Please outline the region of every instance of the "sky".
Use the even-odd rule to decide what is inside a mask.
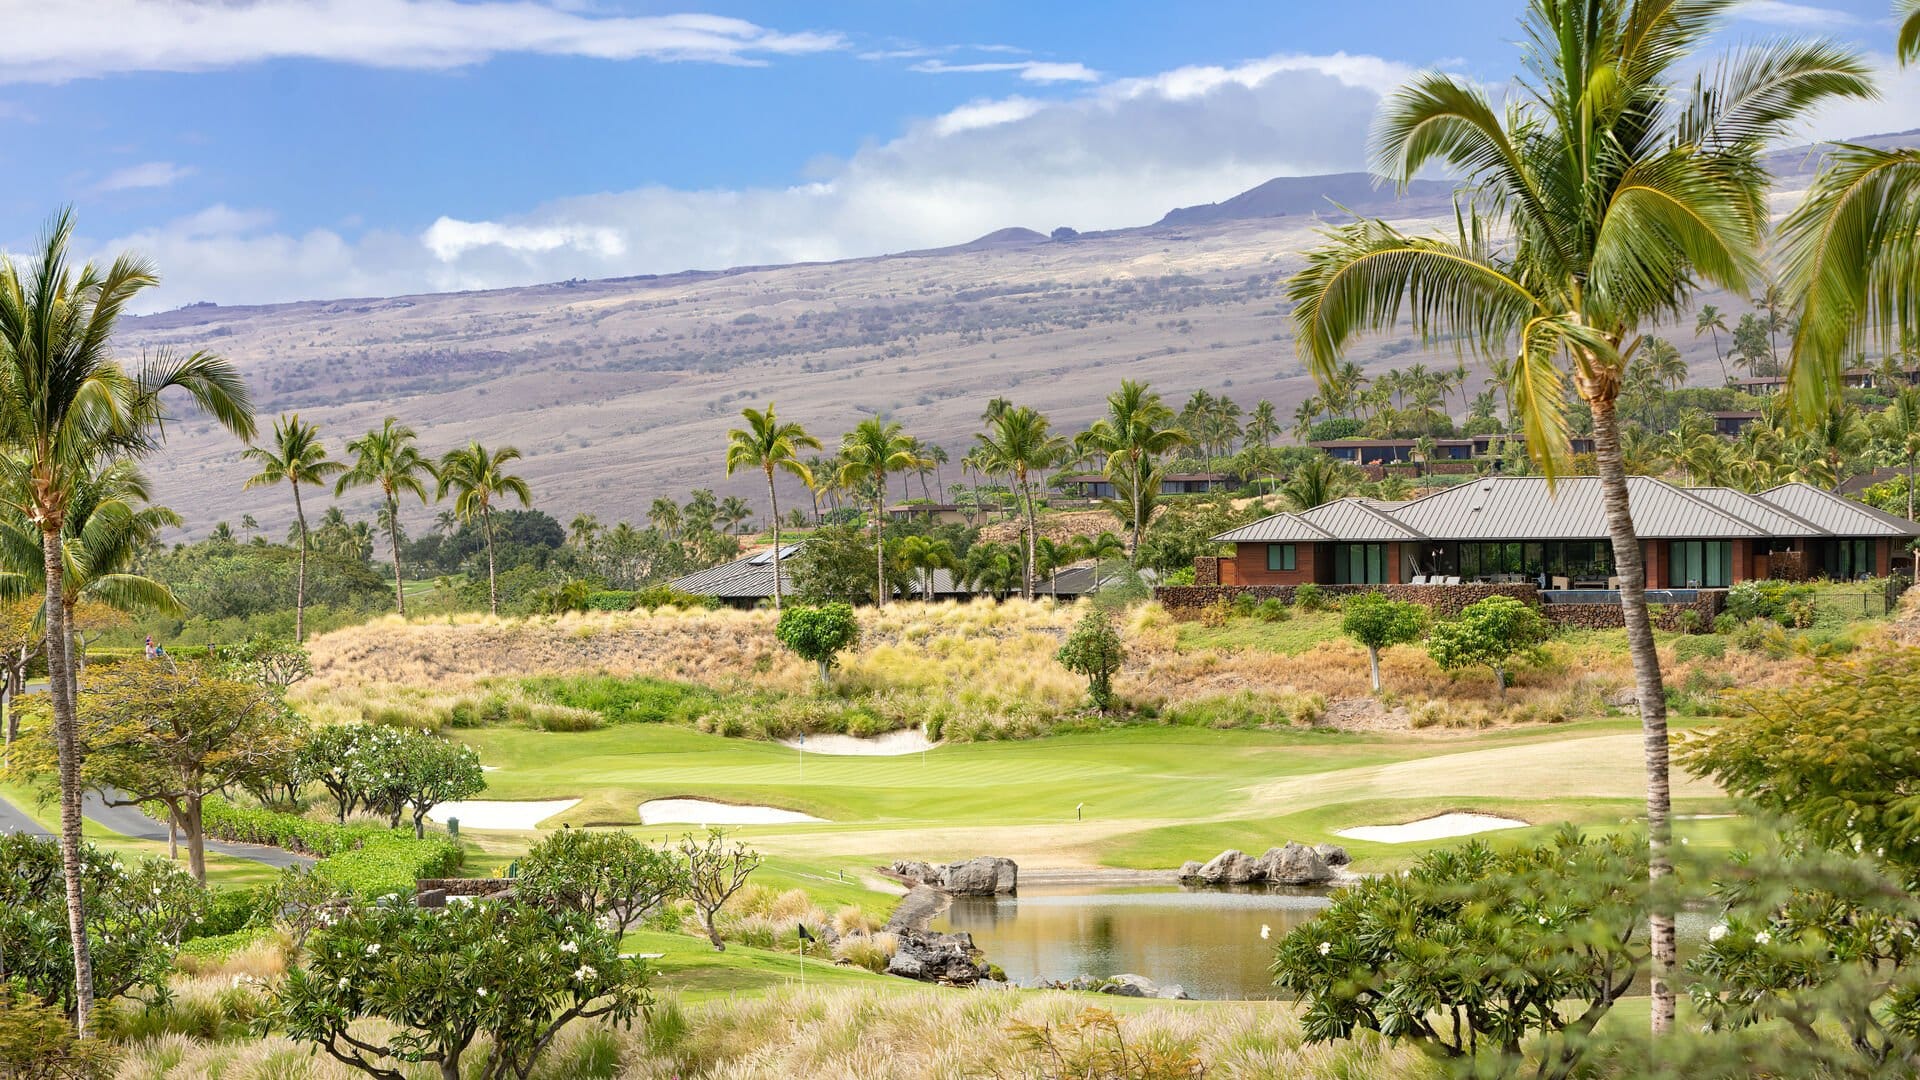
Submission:
[[[1521,0],[1182,0],[968,0],[847,0],[837,3],[648,3],[608,0],[0,0],[0,250],[22,251],[56,208],[73,205],[87,255],[136,250],[158,263],[163,279],[142,310],[500,287],[559,280],[861,256],[965,241],[1003,226],[1105,228],[1150,223],[1171,207],[1220,200],[1274,176],[1364,169],[1367,126],[1381,97],[1420,69],[1439,67],[1496,87],[1514,75]],[[1722,32],[1727,46],[1784,36],[1828,36],[1857,45],[1882,72],[1880,101],[1841,106],[1810,125],[1809,139],[1920,129],[1920,71],[1894,69],[1889,0],[1748,0]]]

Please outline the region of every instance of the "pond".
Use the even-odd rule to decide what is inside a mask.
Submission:
[[[933,924],[937,931],[968,931],[989,960],[1003,968],[1011,981],[1025,985],[1089,974],[1100,978],[1128,972],[1144,976],[1161,985],[1179,984],[1193,997],[1216,1000],[1276,997],[1269,970],[1273,947],[1286,932],[1316,916],[1329,902],[1324,891],[1301,889],[1189,889],[1177,887],[1109,887],[1076,885],[1025,887],[1014,897],[956,897],[947,913]],[[1270,927],[1270,938],[1262,941],[1261,926]]]

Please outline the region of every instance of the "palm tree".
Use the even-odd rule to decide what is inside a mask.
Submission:
[[[592,546],[594,540],[603,529],[596,515],[589,513],[581,513],[576,515],[569,525],[569,539],[578,548],[584,551]]]
[[[275,421],[271,446],[249,446],[242,455],[259,463],[261,471],[247,480],[244,488],[288,482],[291,487],[296,510],[296,525],[299,536],[299,554],[296,587],[296,644],[304,642],[304,609],[309,549],[309,536],[300,489],[302,483],[314,486],[324,485],[327,477],[343,471],[347,466],[330,458],[319,437],[316,425],[302,421],[297,414],[284,414]]]
[[[1751,48],[1721,64],[1695,63],[1695,53],[1721,22],[1730,0],[1532,0],[1527,20],[1526,71],[1500,110],[1475,84],[1443,73],[1424,73],[1385,103],[1376,138],[1376,169],[1404,185],[1432,164],[1457,169],[1478,187],[1458,212],[1455,236],[1412,237],[1377,219],[1334,229],[1290,283],[1300,345],[1317,377],[1327,382],[1352,336],[1396,323],[1403,307],[1424,339],[1449,334],[1488,353],[1514,357],[1511,392],[1530,450],[1550,478],[1566,471],[1570,382],[1589,408],[1645,735],[1651,875],[1659,880],[1672,873],[1665,693],[1646,604],[1643,554],[1631,520],[1616,405],[1625,367],[1639,347],[1642,326],[1677,314],[1699,282],[1741,293],[1761,275],[1760,247],[1768,219],[1762,151],[1823,101],[1872,93],[1865,65],[1844,50],[1814,40]],[[1663,899],[1649,920],[1654,962],[1651,1023],[1657,1033],[1670,1029],[1676,1001],[1668,978],[1675,959],[1673,907]],[[1706,72],[1690,93],[1675,85],[1682,69]]]
[[[776,470],[786,471],[811,488],[815,479],[811,471],[797,456],[800,448],[821,449],[822,443],[798,424],[777,422],[774,403],[770,401],[764,413],[749,407],[741,411],[747,427],[730,430],[726,456],[726,471],[729,476],[741,466],[760,468],[765,476],[769,498],[773,545],[774,603],[777,612],[782,603],[780,520],[775,479]]]
[[[1023,597],[1033,599],[1034,592],[1036,520],[1034,491],[1031,479],[1033,473],[1052,467],[1064,459],[1068,451],[1068,441],[1051,433],[1046,416],[1027,406],[1020,406],[1002,411],[990,423],[989,430],[976,435],[977,447],[988,470],[1009,472],[1013,476],[1017,496],[1024,505],[1026,567],[1023,579]]]
[[[1323,454],[1309,459],[1299,465],[1277,490],[1283,504],[1291,511],[1303,512],[1334,501],[1346,495],[1352,486],[1352,473],[1341,463]]]
[[[934,572],[938,569],[956,570],[959,564],[951,543],[946,540],[920,535],[903,537],[896,546],[895,556],[899,564],[919,575],[923,588],[924,599],[930,603],[935,599]]]
[[[405,617],[404,582],[398,522],[398,496],[402,493],[416,495],[424,504],[429,500],[423,480],[434,476],[433,465],[417,448],[415,430],[389,415],[380,427],[348,442],[345,450],[354,457],[353,465],[338,477],[335,486],[335,495],[356,487],[374,485],[381,491],[393,556],[397,613]]]
[[[717,519],[724,525],[729,534],[740,534],[752,517],[751,507],[738,495],[729,495],[722,500],[716,513]]]
[[[876,605],[885,606],[886,594],[883,532],[886,477],[891,472],[916,469],[920,460],[913,452],[913,440],[905,434],[899,423],[871,418],[862,421],[844,437],[840,452],[842,460],[838,481],[849,487],[870,486],[873,497],[873,523],[876,559]]]
[[[661,496],[653,498],[646,516],[650,525],[657,529],[669,540],[677,540],[684,525],[679,504],[669,497]]]
[[[1120,491],[1123,486],[1131,506],[1128,522],[1131,535],[1130,559],[1136,567],[1146,523],[1147,480],[1159,456],[1191,442],[1187,432],[1171,425],[1172,413],[1146,384],[1124,379],[1119,390],[1108,396],[1108,415],[1097,421],[1076,440],[1081,453],[1102,456],[1104,476]]]
[[[1896,0],[1895,9],[1897,18],[1902,21],[1897,40],[1896,53],[1902,64],[1920,61],[1920,0]]]
[[[517,498],[523,507],[531,507],[530,489],[522,478],[505,471],[505,466],[521,457],[520,450],[510,446],[489,452],[476,440],[465,448],[447,452],[439,461],[435,499],[444,498],[451,490],[455,495],[454,510],[466,521],[480,521],[487,550],[490,613],[498,615],[498,600],[494,534],[491,515],[495,499],[508,496]]]
[[[1676,388],[1683,384],[1689,374],[1689,369],[1679,349],[1669,341],[1654,336],[1646,339],[1639,361],[1655,382]]]
[[[1873,418],[1872,427],[1876,436],[1905,458],[1907,486],[1907,515],[1910,521],[1915,520],[1915,471],[1916,457],[1920,457],[1920,387],[1908,386],[1897,392],[1889,406]]]
[[[93,974],[85,926],[81,857],[81,792],[67,612],[63,534],[76,485],[102,463],[116,457],[136,457],[155,449],[163,437],[162,391],[181,387],[218,423],[245,439],[254,436],[252,408],[244,383],[230,362],[201,351],[181,358],[164,352],[149,357],[131,374],[116,361],[110,350],[118,317],[135,295],[158,281],[155,271],[145,261],[123,254],[104,270],[90,263],[74,273],[67,252],[73,226],[71,212],[62,212],[47,228],[28,267],[0,256],[0,439],[23,450],[23,468],[32,481],[16,508],[39,528],[43,562],[50,687],[61,794],[61,848],[75,976],[76,1032],[87,1035],[93,1011]]]
[[[942,446],[936,444],[928,449],[926,457],[933,467],[937,494],[937,501],[944,504],[946,500],[942,469],[950,460],[948,451]]]
[[[1710,333],[1715,351],[1717,361],[1722,368],[1723,382],[1731,380],[1718,339],[1718,333],[1728,331],[1723,315],[1715,305],[1702,305],[1696,318],[1695,331],[1696,338],[1703,332]]]

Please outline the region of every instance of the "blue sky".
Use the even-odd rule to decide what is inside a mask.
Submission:
[[[1108,227],[1149,222],[1171,206],[1222,198],[1270,176],[1361,168],[1366,122],[1379,95],[1420,67],[1440,65],[1495,84],[1511,75],[1519,0],[1202,3],[932,2],[660,4],[550,0],[95,0],[82,16],[41,0],[0,0],[0,135],[10,150],[0,194],[0,246],[19,248],[56,205],[76,204],[86,242],[104,252],[132,246],[154,256],[168,277],[153,304],[263,301],[509,285],[565,278],[855,255],[960,241],[1002,225]],[[1830,34],[1883,54],[1893,34],[1885,0],[1758,1],[1740,8],[1728,40],[1792,33]],[[1888,72],[1883,101],[1822,119],[1816,134],[1831,137],[1920,126],[1920,81]]]

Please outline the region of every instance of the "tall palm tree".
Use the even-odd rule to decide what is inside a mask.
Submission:
[[[591,547],[595,539],[600,533],[603,527],[595,514],[585,512],[576,515],[569,525],[568,531],[570,541],[578,548],[585,550]]]
[[[739,535],[750,521],[752,514],[751,508],[743,499],[736,495],[730,495],[722,499],[716,513],[717,519],[725,526],[728,534]]]
[[[1277,490],[1283,504],[1290,511],[1303,512],[1334,501],[1346,495],[1354,484],[1351,470],[1331,457],[1321,454],[1307,460],[1300,464]]]
[[[1907,486],[1907,515],[1910,521],[1915,520],[1915,472],[1916,458],[1920,456],[1920,387],[1908,386],[1897,392],[1889,406],[1874,417],[1872,423],[1874,434],[1890,446],[1893,451],[1905,458]]]
[[[987,431],[975,435],[977,447],[989,471],[1005,471],[1013,476],[1017,496],[1023,504],[1026,564],[1023,580],[1023,597],[1032,600],[1034,593],[1036,520],[1034,487],[1031,481],[1036,472],[1055,466],[1066,457],[1069,445],[1067,440],[1050,432],[1048,418],[1027,405],[1001,411],[992,421]]]
[[[468,447],[447,452],[439,461],[435,499],[443,498],[450,492],[455,494],[454,510],[466,521],[477,521],[481,524],[487,553],[490,613],[498,615],[498,601],[494,530],[491,517],[495,500],[509,496],[517,499],[523,507],[530,507],[532,502],[529,488],[524,479],[506,471],[505,466],[521,457],[521,451],[511,446],[488,452],[478,441],[471,441]]]
[[[890,472],[915,470],[920,460],[913,451],[914,443],[897,422],[871,418],[862,421],[844,437],[840,452],[839,482],[851,488],[868,485],[873,497],[873,523],[876,563],[876,605],[884,606],[886,598],[884,532],[886,477]],[[997,412],[990,404],[989,413]]]
[[[1724,382],[1731,380],[1718,339],[1719,332],[1729,332],[1723,314],[1715,305],[1703,305],[1698,312],[1694,330],[1696,338],[1702,333],[1710,333],[1717,360],[1722,369]]]
[[[944,504],[946,500],[942,469],[950,460],[949,453],[943,446],[936,444],[929,448],[926,455],[927,459],[933,466],[937,495],[937,501]]]
[[[151,265],[124,254],[103,270],[90,262],[75,273],[67,252],[73,226],[71,212],[62,212],[47,228],[28,266],[0,256],[0,441],[21,448],[30,484],[16,508],[39,528],[43,560],[50,688],[61,795],[60,839],[75,973],[76,1031],[86,1036],[93,1012],[92,962],[86,935],[81,860],[81,792],[67,607],[63,534],[76,485],[103,461],[151,452],[163,439],[162,391],[184,388],[215,421],[245,439],[254,436],[253,414],[245,385],[231,363],[203,351],[180,357],[165,353],[149,356],[135,372],[121,367],[110,350],[118,317],[136,294],[158,281]]]
[[[1136,568],[1145,528],[1148,473],[1152,473],[1157,458],[1192,441],[1186,431],[1172,425],[1173,415],[1161,398],[1144,383],[1124,379],[1119,390],[1108,396],[1108,414],[1080,435],[1076,443],[1081,453],[1103,457],[1105,477],[1120,491],[1123,481],[1132,512],[1128,523],[1131,535],[1130,561]]]
[[[402,494],[416,495],[425,505],[428,497],[424,481],[434,476],[433,464],[417,449],[415,430],[391,416],[384,419],[382,426],[348,442],[345,449],[354,459],[352,466],[339,476],[335,485],[335,495],[355,487],[373,485],[380,489],[385,509],[394,567],[396,608],[401,617],[405,615],[404,580],[398,522],[398,497]]]
[[[653,499],[647,512],[648,522],[670,540],[678,540],[683,527],[683,520],[679,504],[669,497],[660,496]]]
[[[321,486],[329,476],[345,471],[346,465],[330,458],[319,436],[317,425],[302,421],[297,414],[284,414],[275,421],[271,445],[247,447],[242,456],[259,462],[260,471],[245,482],[245,488],[288,482],[291,487],[296,510],[299,550],[296,590],[296,644],[304,642],[304,614],[309,548],[309,535],[301,493],[301,485]]]
[[[1866,66],[1845,50],[1817,41],[1755,46],[1718,64],[1696,62],[1696,53],[1731,6],[1731,0],[1532,0],[1526,21],[1525,72],[1501,110],[1472,82],[1439,72],[1422,74],[1386,102],[1376,133],[1376,169],[1404,185],[1431,164],[1456,168],[1476,186],[1458,212],[1455,235],[1414,238],[1377,219],[1334,228],[1290,283],[1300,346],[1316,376],[1326,382],[1353,336],[1396,323],[1403,310],[1428,341],[1446,333],[1489,354],[1514,357],[1511,394],[1532,454],[1550,478],[1566,471],[1569,380],[1590,412],[1645,736],[1651,873],[1657,880],[1672,873],[1665,693],[1646,603],[1643,554],[1630,515],[1616,402],[1627,363],[1641,344],[1641,327],[1679,313],[1698,283],[1712,283],[1741,295],[1761,274],[1760,245],[1768,221],[1762,150],[1823,101],[1871,94]],[[1651,1020],[1655,1032],[1671,1029],[1676,1001],[1668,978],[1676,956],[1672,901],[1662,900],[1649,919],[1654,961]],[[1704,72],[1690,90],[1675,85],[1683,70]]]
[[[762,469],[769,497],[773,545],[774,590],[773,595],[776,612],[782,606],[781,558],[781,527],[775,480],[776,471],[786,471],[811,488],[814,475],[797,454],[802,448],[820,450],[822,443],[797,423],[782,423],[776,419],[774,403],[770,401],[764,413],[749,407],[741,411],[747,427],[730,430],[725,465],[728,476],[742,466]]]

